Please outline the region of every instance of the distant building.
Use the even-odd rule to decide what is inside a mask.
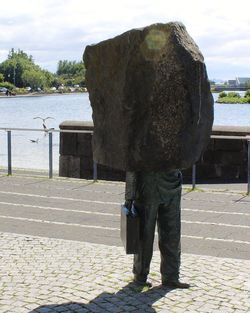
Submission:
[[[246,86],[247,83],[250,83],[250,77],[236,77],[236,86]]]
[[[228,80],[228,86],[231,87],[235,87],[236,85],[236,79],[234,80]]]

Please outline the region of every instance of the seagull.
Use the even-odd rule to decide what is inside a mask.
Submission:
[[[52,117],[48,117],[44,118],[37,116],[39,117],[35,117],[32,119],[41,119],[42,120],[44,124],[42,125],[44,125],[46,120],[49,119],[55,119]]]
[[[39,139],[38,137],[36,140],[32,139],[30,139],[30,142],[34,143],[38,143]]]
[[[39,116],[32,118],[35,119],[40,119],[44,122],[43,123],[42,125],[45,132],[49,130],[48,129],[45,123],[47,119],[55,119],[53,117],[49,117],[49,116],[45,118],[43,118]]]

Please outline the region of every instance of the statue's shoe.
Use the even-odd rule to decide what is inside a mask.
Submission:
[[[147,278],[142,278],[135,275],[134,278],[133,282],[138,285],[147,287],[151,288],[152,287],[152,283],[148,281],[147,282]]]
[[[178,280],[174,281],[162,281],[162,286],[167,287],[173,289],[186,289],[190,288],[190,284],[186,283],[183,283]]]

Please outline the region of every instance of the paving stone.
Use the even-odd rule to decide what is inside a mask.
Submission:
[[[83,313],[92,312],[102,313],[107,312],[165,312],[220,312],[247,312],[249,308],[249,286],[247,279],[250,269],[250,261],[187,254],[183,254],[182,259],[181,277],[183,281],[190,281],[193,286],[188,290],[166,290],[159,287],[161,283],[159,272],[160,257],[158,251],[154,255],[151,266],[153,287],[143,292],[130,283],[133,277],[131,272],[132,266],[132,257],[124,254],[124,249],[117,247],[108,247],[103,245],[57,239],[53,239],[7,233],[0,233],[0,244],[1,248],[0,271],[1,282],[0,287],[1,296],[0,303],[0,312],[6,313],[71,312]]]

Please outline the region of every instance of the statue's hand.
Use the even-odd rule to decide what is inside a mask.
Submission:
[[[133,200],[129,199],[130,200],[125,200],[125,204],[124,202],[125,207],[129,210],[131,210],[133,204]]]

